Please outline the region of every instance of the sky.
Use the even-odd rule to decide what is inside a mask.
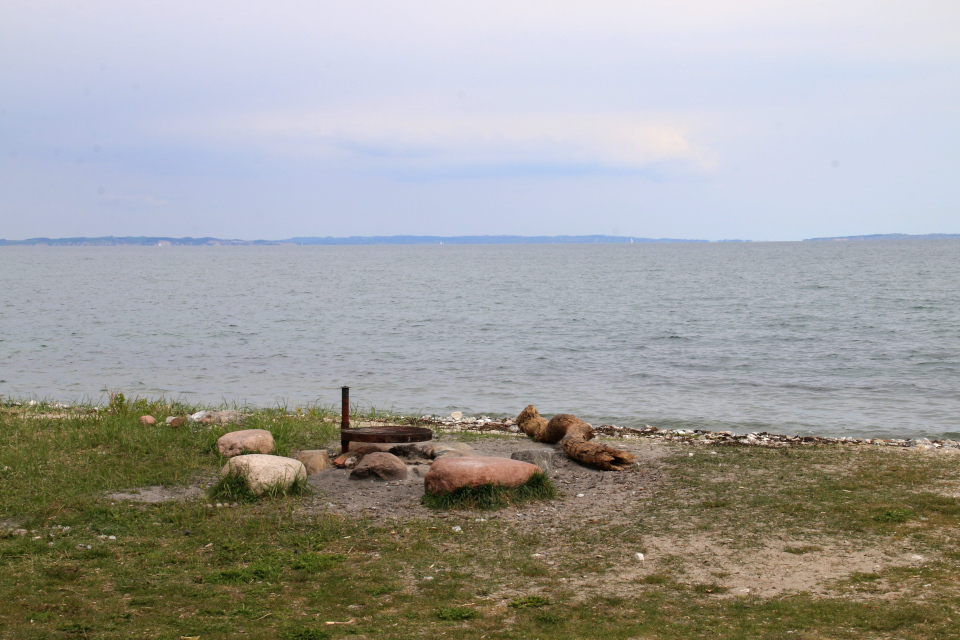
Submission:
[[[295,236],[605,234],[644,237],[774,240],[880,233],[960,233],[960,2],[951,1],[606,1],[325,1],[1,0],[0,5],[0,238],[130,235],[277,239]]]

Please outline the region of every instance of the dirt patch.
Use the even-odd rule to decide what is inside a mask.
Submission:
[[[126,501],[153,504],[170,501],[185,501],[205,497],[206,485],[192,485],[179,487],[152,486],[133,489],[126,492],[120,492],[105,494],[105,498],[115,501]]]
[[[651,491],[657,473],[651,463],[669,452],[663,445],[643,443],[616,443],[637,456],[639,464],[630,471],[617,472],[592,469],[569,460],[558,445],[548,445],[518,438],[507,439],[468,441],[475,455],[509,458],[513,452],[526,449],[555,450],[554,469],[550,476],[561,495],[560,499],[546,503],[535,503],[496,512],[458,512],[476,517],[528,522],[562,520],[575,513],[577,519],[604,517],[606,522],[612,512],[619,517]],[[330,469],[310,478],[308,483],[317,491],[307,510],[346,515],[364,515],[371,518],[400,520],[445,517],[449,514],[435,512],[420,504],[424,492],[422,475],[429,467],[425,464],[409,465],[411,472],[407,480],[385,483],[381,481],[349,479],[350,470]],[[437,440],[439,444],[457,442],[457,438],[446,436]]]

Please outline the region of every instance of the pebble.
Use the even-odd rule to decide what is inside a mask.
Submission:
[[[635,556],[636,560],[640,562],[644,562],[645,561],[645,557],[643,553],[636,553]]]
[[[459,526],[453,526],[452,529],[453,532],[458,533],[462,532],[462,528]]]

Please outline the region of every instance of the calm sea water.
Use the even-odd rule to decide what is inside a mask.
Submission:
[[[0,248],[0,395],[73,401],[105,399],[107,389],[148,397],[163,395],[207,403],[236,402],[263,405],[337,402],[341,385],[350,385],[356,402],[406,412],[514,415],[530,402],[545,413],[572,412],[594,422],[832,435],[937,436],[960,433],[960,241],[908,241],[867,243],[656,244],[608,245],[129,248]]]

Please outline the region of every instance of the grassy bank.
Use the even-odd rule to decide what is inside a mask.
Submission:
[[[141,427],[136,419],[147,410],[160,420],[196,409],[160,403],[138,406],[126,402],[106,410],[7,407],[0,411],[0,520],[29,532],[0,539],[0,638],[412,638],[951,638],[960,636],[960,535],[960,459],[949,453],[841,447],[774,448],[666,446],[647,461],[643,495],[627,493],[612,517],[578,518],[576,496],[562,495],[554,504],[570,512],[560,521],[494,519],[484,513],[440,512],[427,519],[388,521],[330,515],[303,498],[288,498],[210,509],[205,498],[145,505],[109,498],[105,493],[155,485],[205,485],[221,463],[212,447],[217,434],[206,429]],[[336,438],[335,426],[323,407],[301,412],[259,411],[244,426],[271,429],[281,450],[322,447]]]

